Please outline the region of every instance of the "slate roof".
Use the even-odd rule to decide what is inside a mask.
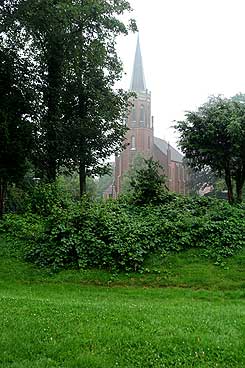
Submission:
[[[144,74],[142,58],[141,51],[140,47],[139,36],[138,37],[135,55],[134,64],[131,82],[130,89],[131,91],[140,92],[144,91],[146,90],[146,86]]]
[[[167,141],[161,139],[156,137],[154,137],[154,145],[161,151],[166,155],[167,155],[168,146],[170,147],[171,153],[171,161],[180,162],[180,164],[183,160],[183,155],[179,152],[173,147],[167,143]]]

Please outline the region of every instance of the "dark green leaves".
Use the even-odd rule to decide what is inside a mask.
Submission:
[[[69,203],[61,194],[48,185],[33,194],[32,201],[32,212],[22,216],[7,215],[2,223],[2,230],[24,240],[27,246],[25,254],[27,259],[41,266],[50,266],[56,270],[66,267],[103,268],[113,270],[140,271],[144,270],[144,262],[149,255],[156,252],[162,254],[172,251],[177,252],[196,247],[202,249],[202,253],[215,259],[232,255],[238,250],[245,245],[245,227],[244,206],[230,206],[226,201],[216,200],[208,198],[190,198],[173,195],[168,197],[168,201],[159,205],[136,206],[128,203],[125,199],[93,202],[84,197],[80,204]]]
[[[233,193],[232,178],[237,185],[237,200],[241,201],[242,196],[241,194],[245,179],[245,157],[244,153],[245,131],[245,107],[244,103],[230,99],[223,99],[220,97],[212,97],[207,103],[203,105],[195,112],[186,112],[186,121],[178,121],[175,127],[180,132],[180,139],[179,144],[189,163],[192,168],[197,171],[208,167],[217,175],[225,179],[228,190],[228,195],[230,202],[234,202]]]

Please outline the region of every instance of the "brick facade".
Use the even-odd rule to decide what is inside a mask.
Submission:
[[[130,112],[127,119],[127,123],[129,130],[125,138],[127,145],[126,149],[116,158],[115,165],[115,179],[114,186],[116,196],[121,192],[123,176],[130,168],[133,164],[136,154],[140,154],[147,158],[152,157],[156,160],[163,166],[165,174],[167,178],[167,185],[170,191],[187,194],[187,171],[182,163],[183,156],[164,140],[154,137],[153,119],[151,115],[151,93],[146,89],[139,41],[138,39],[137,45],[132,80],[130,89],[138,96],[131,101],[132,105]]]

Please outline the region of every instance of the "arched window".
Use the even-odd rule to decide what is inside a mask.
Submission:
[[[151,140],[149,135],[148,137],[148,149],[152,148],[151,147]]]
[[[135,136],[131,136],[131,150],[136,150],[136,143]]]
[[[131,117],[131,126],[134,127],[136,126],[136,111],[135,107],[132,108]]]
[[[145,109],[144,105],[141,105],[140,108],[140,126],[144,127],[145,125]]]

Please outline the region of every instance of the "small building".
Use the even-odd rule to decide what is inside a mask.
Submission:
[[[154,157],[152,158],[157,161],[163,166],[165,175],[167,178],[167,186],[172,191],[185,194],[187,193],[187,170],[183,163],[183,155],[179,152],[167,142],[161,138],[154,137],[154,125],[153,118],[151,114],[151,92],[147,91],[145,80],[140,45],[138,36],[132,76],[130,90],[135,93],[136,97],[131,100],[132,105],[127,120],[127,124],[129,128],[125,138],[127,146],[116,159],[115,166],[115,195],[121,193],[123,176],[131,167],[137,154],[142,155],[147,158]]]

